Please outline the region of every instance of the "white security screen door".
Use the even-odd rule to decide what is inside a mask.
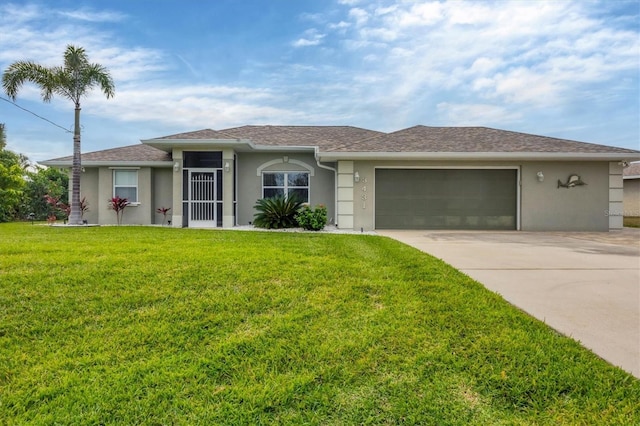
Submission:
[[[189,227],[212,228],[217,226],[217,194],[216,169],[205,170],[200,169],[198,170],[189,171],[189,194],[188,198],[189,208]]]

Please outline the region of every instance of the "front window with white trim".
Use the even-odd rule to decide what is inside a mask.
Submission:
[[[126,198],[131,203],[138,203],[138,170],[113,170],[113,178],[114,186],[113,191],[114,197]]]
[[[263,172],[263,198],[269,198],[284,194],[288,197],[294,194],[303,202],[309,203],[309,172]]]

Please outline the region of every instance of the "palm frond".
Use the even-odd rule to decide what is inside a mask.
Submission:
[[[297,226],[296,216],[303,203],[293,195],[289,197],[281,195],[272,198],[258,199],[254,208],[259,212],[254,215],[254,226],[261,228],[274,229],[291,228]]]

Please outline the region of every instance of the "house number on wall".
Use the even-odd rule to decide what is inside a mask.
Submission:
[[[365,185],[363,185],[362,190],[363,194],[361,195],[362,203],[362,209],[366,209],[366,204],[367,196],[366,191],[367,193],[367,186]],[[363,183],[367,184],[365,183],[367,182],[366,178],[363,178]]]

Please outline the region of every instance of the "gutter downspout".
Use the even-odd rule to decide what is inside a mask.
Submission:
[[[317,145],[314,149],[314,157],[318,166],[319,167],[324,169],[329,170],[334,172],[334,225],[339,228],[339,224],[337,223],[338,211],[338,203],[337,199],[338,197],[338,178],[337,169],[332,167],[321,164],[318,155],[319,151]]]

